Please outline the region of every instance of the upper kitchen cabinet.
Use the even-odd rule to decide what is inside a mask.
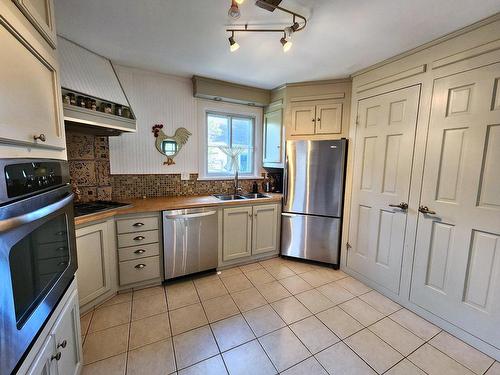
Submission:
[[[52,11],[51,2],[33,1],[19,1],[13,2],[2,0],[0,4],[0,43],[2,50],[0,57],[0,98],[0,143],[8,145],[2,152],[6,155],[13,156],[43,155],[47,157],[64,158],[65,140],[60,100],[61,96],[58,71],[58,64],[55,51],[47,45],[46,41],[38,31],[40,27],[35,28],[33,17],[39,17],[44,8],[47,15],[46,20],[52,25],[51,15]],[[27,19],[25,15],[29,11],[32,16]]]
[[[50,46],[55,49],[56,47],[56,36],[53,0],[12,0]]]
[[[283,122],[283,116],[282,101],[281,100],[271,104],[270,106],[266,108],[264,115],[263,128],[263,166],[266,167],[283,168],[284,156],[284,140],[285,138]]]
[[[284,105],[284,123],[286,131],[286,139],[309,139],[313,140],[346,138],[348,134],[351,88],[351,81],[347,79],[339,80],[308,82],[287,84],[273,91],[271,99],[278,97],[282,98]]]

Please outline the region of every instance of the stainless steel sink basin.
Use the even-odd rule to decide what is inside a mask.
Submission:
[[[213,196],[217,198],[217,199],[225,201],[238,200],[251,199],[255,199],[270,198],[270,197],[261,193],[252,193],[250,194],[243,194],[239,195],[229,194],[217,194]]]
[[[266,198],[270,198],[270,197],[264,194],[260,193],[250,193],[248,194],[244,194],[240,195],[242,196],[246,199],[257,199]]]

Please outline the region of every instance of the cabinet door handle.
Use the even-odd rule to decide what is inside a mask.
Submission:
[[[249,213],[249,217],[252,218],[252,213]]]
[[[136,254],[142,254],[146,252],[146,250],[142,249],[140,249],[133,252]]]
[[[404,202],[402,202],[398,204],[389,204],[390,207],[394,207],[399,208],[402,210],[407,210],[408,208],[408,204]]]
[[[316,119],[314,118],[313,117],[312,122],[316,122]]]
[[[426,206],[420,206],[418,210],[420,210],[418,211],[424,214],[435,215],[436,213],[436,212],[431,210]]]
[[[33,137],[34,141],[40,140],[42,142],[46,142],[46,138],[45,134],[41,133],[43,134],[37,135],[39,136],[35,135]]]
[[[145,237],[143,236],[137,236],[132,239],[136,241],[141,241],[145,239]]]
[[[140,222],[136,222],[138,223],[134,223],[133,226],[136,227],[140,227],[144,226],[144,223]]]
[[[57,348],[61,348],[60,347],[64,349],[65,347],[66,349],[67,344],[67,340],[63,340],[62,342],[57,345]]]
[[[319,118],[317,118],[317,121],[320,122],[322,120]]]
[[[146,267],[146,265],[144,264],[139,264],[134,267],[137,269],[142,269]]]
[[[61,352],[57,352],[56,354],[51,357],[51,361],[55,360],[58,361],[61,359],[62,355],[62,353]]]

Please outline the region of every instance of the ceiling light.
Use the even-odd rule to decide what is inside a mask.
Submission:
[[[244,1],[245,0],[235,0],[237,4],[241,5]]]
[[[286,52],[287,52],[291,49],[293,42],[292,44],[291,40],[288,40],[284,37],[282,37],[280,41],[283,47],[283,51]]]
[[[240,46],[239,45],[234,39],[234,32],[233,32],[231,37],[228,38],[230,45],[230,51],[233,52],[234,52],[239,49]]]
[[[230,7],[228,13],[229,16],[234,19],[238,19],[240,16],[241,15],[240,12],[238,5],[237,0],[232,0],[231,6]]]

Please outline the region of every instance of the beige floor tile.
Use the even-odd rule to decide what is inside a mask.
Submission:
[[[266,269],[262,268],[254,270],[253,270],[246,273],[247,278],[255,285],[262,284],[266,284],[276,280],[275,279]]]
[[[393,301],[374,290],[369,292],[358,297],[370,305],[382,314],[387,315],[391,314],[397,311],[403,307]]]
[[[444,331],[442,331],[429,342],[432,345],[469,369],[478,374],[483,374],[493,364],[494,360],[481,352],[472,347],[455,337]]]
[[[239,310],[230,295],[226,295],[214,298],[202,302],[207,318],[210,323],[227,318],[234,315],[239,314]]]
[[[267,271],[275,278],[279,280],[280,279],[286,278],[292,276],[296,275],[295,274],[292,270],[285,266],[281,264],[267,268]]]
[[[429,340],[430,339],[441,331],[441,329],[410,311],[404,308],[400,310],[389,316],[390,318],[409,330],[421,338],[425,340]]]
[[[195,329],[174,337],[173,340],[177,365],[179,370],[211,357],[218,354],[219,352],[217,345],[211,331],[211,329],[207,326]]]
[[[472,375],[473,373],[463,366],[437,349],[428,344],[425,344],[408,357],[411,362],[430,375]]]
[[[93,311],[90,311],[83,315],[80,319],[81,331],[81,335],[84,336],[87,334],[91,321],[93,313]]]
[[[167,293],[168,309],[173,310],[178,308],[183,307],[200,302],[196,289],[192,281],[185,281],[183,282],[179,282],[172,284],[167,285],[166,289]]]
[[[312,316],[290,325],[290,329],[294,332],[304,345],[308,348],[311,353],[315,354],[340,341],[339,338],[334,334],[319,320],[316,317]]]
[[[195,328],[196,328],[209,324],[202,306],[200,303],[176,309],[169,312],[172,330],[172,335],[177,335]]]
[[[221,280],[217,279],[218,280],[211,280],[206,282],[195,284],[197,290],[200,298],[202,301],[205,300],[217,297],[228,294],[228,292]]]
[[[316,289],[311,290],[300,293],[295,296],[305,307],[315,314],[325,310],[334,306],[334,303],[326,297]]]
[[[350,275],[348,275],[342,271],[333,269],[334,268],[327,267],[323,267],[319,269],[318,270],[319,274],[332,281],[336,281],[347,277]]]
[[[486,375],[500,375],[500,362],[495,362],[486,373]]]
[[[151,287],[142,289],[134,290],[133,293],[133,300],[138,299],[146,297],[150,297],[154,295],[164,294],[164,290],[163,286],[153,286],[155,287]]]
[[[113,305],[132,301],[132,292],[127,292],[125,293],[119,293],[113,297],[99,305],[97,309],[104,307]]]
[[[128,354],[125,353],[100,361],[87,365],[83,366],[82,375],[125,375],[127,356]]]
[[[307,317],[311,315],[311,312],[294,297],[290,297],[277,301],[271,304],[272,306],[280,316],[287,324],[291,324],[297,321]]]
[[[120,325],[129,323],[131,318],[131,302],[123,303],[100,308],[94,311],[91,323],[88,332],[89,333],[109,328]]]
[[[114,356],[126,352],[127,350],[129,334],[129,324],[114,327],[93,333],[87,335],[83,349],[84,364],[88,364]]]
[[[385,375],[425,375],[425,374],[422,370],[417,367],[412,363],[406,359],[404,359],[404,360],[400,362],[393,367],[384,374]]]
[[[219,271],[218,275],[221,279],[225,279],[224,278],[243,274],[243,273],[239,267],[232,267],[234,268],[230,268]]]
[[[342,287],[334,283],[328,283],[330,284],[322,285],[316,289],[320,292],[333,302],[334,306],[339,304],[347,301],[355,297],[354,295]]]
[[[375,375],[376,373],[360,358],[342,342],[336,344],[315,355],[316,358],[330,374],[341,375]]]
[[[374,333],[398,351],[404,356],[408,355],[424,343],[424,341],[417,336],[389,318],[384,318],[384,319],[374,324],[368,328]]]
[[[251,263],[249,264],[243,265],[239,267],[240,269],[243,273],[247,273],[258,269],[262,269],[263,268],[261,264],[259,263]]]
[[[359,281],[349,276],[349,277],[344,278],[337,281],[336,282],[337,284],[346,289],[353,294],[357,296],[368,292],[371,291],[371,288]]]
[[[269,303],[271,303],[284,298],[291,296],[291,293],[281,284],[277,281],[273,281],[266,284],[257,284],[256,287],[259,291]]]
[[[287,326],[260,338],[259,341],[278,371],[283,371],[311,356],[311,354],[307,349]]]
[[[352,316],[362,324],[368,326],[374,323],[379,320],[383,319],[384,315],[376,310],[372,307],[363,301],[358,298],[355,298],[350,300],[339,305],[342,309]]]
[[[320,364],[314,357],[310,357],[280,374],[284,375],[328,375],[327,373]]]
[[[276,267],[280,265],[282,265],[286,263],[286,261],[279,257],[273,257],[275,258],[268,259],[260,262],[260,263],[263,267],[267,269],[269,268]]]
[[[132,305],[132,320],[136,320],[144,318],[150,316],[159,314],[167,311],[167,307],[166,300],[164,294],[155,294],[142,298],[138,298],[133,300]]]
[[[314,287],[318,287],[328,283],[332,281],[329,278],[322,274],[318,273],[316,269],[309,271],[301,274],[300,277]]]
[[[403,359],[403,356],[377,336],[367,329],[365,329],[347,338],[344,342],[358,355],[364,360],[374,369],[379,373],[383,373]]]
[[[222,354],[225,363],[231,375],[248,375],[252,374],[259,375],[273,375],[278,373],[257,340],[254,340],[233,349]]]
[[[129,351],[127,365],[127,375],[140,375],[144,374],[153,375],[164,375],[173,373],[176,369],[172,341],[170,339],[158,342],[133,350]]]
[[[319,319],[331,330],[340,338],[343,339],[359,331],[364,328],[359,322],[343,311],[343,310],[336,306],[330,309],[324,311],[316,315],[318,319]]]
[[[178,372],[179,375],[223,375],[228,374],[221,356],[219,355],[208,359],[194,365]]]
[[[211,273],[200,275],[199,275],[192,279],[196,287],[205,283],[208,283],[216,281],[220,281],[220,279],[217,273],[215,273],[211,272]]]
[[[270,305],[266,305],[243,313],[243,315],[253,331],[256,336],[259,337],[269,333],[282,327],[286,326],[285,322],[281,319],[277,313],[272,309]]]
[[[279,280],[279,281],[289,292],[295,295],[296,294],[309,290],[311,290],[313,287],[304,280],[297,275],[295,275]]]
[[[255,337],[252,331],[244,319],[241,315],[237,315],[211,324],[212,329],[220,349],[223,352],[254,339]]]
[[[247,278],[243,273],[240,274],[222,278],[222,281],[228,291],[231,293],[246,289],[253,287],[253,285]]]
[[[171,336],[169,320],[167,312],[157,315],[131,322],[130,330],[130,340],[129,349],[133,349],[165,339]]]
[[[297,261],[289,261],[284,263],[290,269],[297,274],[299,274],[307,272],[312,270],[313,268],[311,265]]]
[[[267,303],[263,296],[260,294],[256,288],[253,288],[240,291],[232,294],[233,299],[241,312],[243,312],[265,305]]]

